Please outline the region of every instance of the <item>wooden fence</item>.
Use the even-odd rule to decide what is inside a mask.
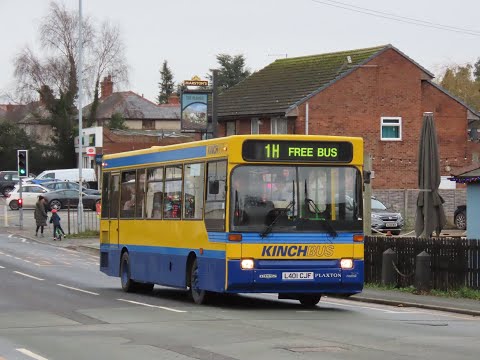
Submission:
[[[430,265],[432,277],[432,288],[442,290],[454,289],[464,286],[474,289],[480,289],[480,240],[471,240],[452,238],[436,238],[426,239],[422,238],[386,237],[371,237],[365,238],[365,282],[376,283],[381,283],[382,267],[382,255],[384,251],[390,248],[397,253],[395,265],[397,276],[397,286],[402,287],[413,285],[415,276],[415,260],[417,255],[425,250],[430,256]]]

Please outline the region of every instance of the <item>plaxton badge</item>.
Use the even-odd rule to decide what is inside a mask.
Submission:
[[[296,256],[307,257],[331,257],[334,253],[334,245],[327,245],[269,245],[263,246],[261,257],[269,257],[288,256],[292,257]]]

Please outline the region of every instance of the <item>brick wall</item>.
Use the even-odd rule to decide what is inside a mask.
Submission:
[[[391,48],[372,60],[365,67],[361,67],[344,78],[335,83],[309,100],[309,134],[360,136],[364,138],[365,152],[372,155],[372,165],[375,175],[372,185],[375,189],[407,189],[417,187],[417,156],[423,112],[432,110],[436,122],[439,141],[440,156],[444,158],[454,155],[458,158],[455,165],[450,160],[450,166],[462,167],[472,161],[472,149],[479,144],[467,143],[467,112],[466,108],[422,79],[431,78],[417,66]],[[402,127],[402,141],[381,141],[381,117],[401,117]],[[295,133],[301,134],[305,133],[305,107],[301,105],[295,126]],[[444,159],[441,168],[441,175],[451,175],[445,169]]]

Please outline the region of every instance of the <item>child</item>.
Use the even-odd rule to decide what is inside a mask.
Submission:
[[[52,214],[50,221],[51,224],[52,222],[54,226],[53,229],[53,240],[56,241],[57,239],[56,234],[58,228],[62,233],[65,238],[65,234],[60,224],[60,221],[61,219],[57,213],[57,209],[53,209],[51,210]],[[57,240],[61,240],[61,236],[60,238]]]

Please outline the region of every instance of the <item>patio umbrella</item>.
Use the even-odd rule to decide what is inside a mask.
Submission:
[[[433,113],[424,113],[419,147],[418,166],[418,185],[420,190],[417,201],[417,206],[415,230],[417,236],[421,236],[430,237],[434,230],[439,234],[445,225],[446,221],[443,206],[444,201],[438,191],[440,183],[440,169],[437,138],[433,117]]]

